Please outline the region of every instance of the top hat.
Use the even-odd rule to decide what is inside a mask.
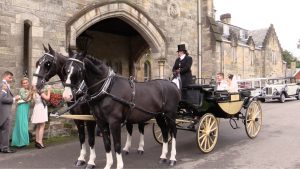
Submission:
[[[185,45],[186,44],[181,44],[177,46],[179,47],[178,48],[177,52],[180,51],[187,51]]]

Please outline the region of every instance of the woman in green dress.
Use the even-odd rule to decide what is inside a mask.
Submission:
[[[29,145],[29,141],[28,124],[30,107],[30,103],[31,97],[30,90],[29,79],[27,78],[23,78],[21,81],[21,85],[22,87],[20,89],[19,94],[21,98],[17,103],[16,114],[15,124],[12,135],[12,141],[11,145],[14,146],[19,147],[23,147]]]

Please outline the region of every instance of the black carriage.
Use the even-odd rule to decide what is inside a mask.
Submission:
[[[196,131],[197,144],[201,152],[208,153],[213,150],[217,142],[219,127],[219,122],[218,118],[223,118],[230,119],[230,124],[235,129],[237,125],[235,120],[242,119],[245,126],[246,133],[251,139],[256,137],[261,129],[262,121],[262,110],[260,104],[255,98],[251,96],[251,90],[241,90],[237,93],[230,93],[227,91],[216,91],[214,86],[206,85],[199,85],[195,84],[189,86],[183,90],[183,97],[179,104],[176,123],[178,129],[183,130]],[[161,133],[156,124],[154,122],[153,127],[153,133],[157,142],[162,143]]]

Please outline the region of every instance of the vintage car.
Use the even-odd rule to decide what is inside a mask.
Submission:
[[[251,96],[257,96],[261,95],[262,91],[262,89],[266,86],[267,78],[253,78],[249,79],[245,79],[237,80],[239,90],[248,89],[252,90],[251,91]]]
[[[263,89],[261,93],[258,97],[259,100],[263,102],[264,102],[267,100],[277,99],[282,103],[284,103],[286,99],[295,98],[300,99],[300,85],[296,83],[296,82],[295,78],[291,77],[292,78],[285,77],[287,78],[280,78],[268,79],[266,85]]]

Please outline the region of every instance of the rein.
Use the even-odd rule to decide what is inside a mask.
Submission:
[[[135,105],[134,100],[135,102],[135,85],[133,81],[133,80],[128,79],[130,80],[130,84],[132,84],[133,88],[132,97],[131,101],[126,101],[128,100],[123,99],[112,94],[107,91],[112,82],[113,77],[117,76],[116,75],[113,71],[113,70],[110,69],[108,76],[102,80],[96,83],[96,84],[100,84],[101,82],[105,81],[102,87],[100,92],[95,94],[89,97],[91,98],[86,101],[91,101],[99,97],[99,96],[106,95],[112,98],[113,100],[129,106],[130,110],[129,114],[130,113],[135,109],[139,110],[145,113],[146,113],[153,115],[157,115],[161,113],[159,113],[151,112],[140,107]],[[128,118],[128,115],[125,120],[126,122]],[[91,87],[95,87],[96,86],[95,84]],[[91,88],[90,86],[89,90]]]

